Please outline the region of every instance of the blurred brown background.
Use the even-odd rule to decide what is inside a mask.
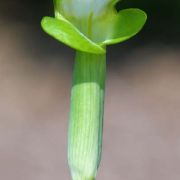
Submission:
[[[97,179],[108,180],[180,180],[180,174],[180,22],[180,1],[154,1],[149,2],[140,0],[134,1],[127,0],[119,4],[118,8],[129,7],[138,7],[148,12],[149,19],[143,31],[130,41],[108,48],[108,68],[105,109],[104,138],[104,148],[102,160]],[[40,28],[39,22],[43,15],[52,15],[52,4],[50,0],[29,1],[17,0],[9,1],[1,0],[0,5],[0,180],[66,180],[70,179],[66,158],[67,125],[70,93],[74,51],[47,36]]]

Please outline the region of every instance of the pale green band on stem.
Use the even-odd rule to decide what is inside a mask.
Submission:
[[[94,180],[96,175],[100,160],[101,156],[102,136],[103,116],[104,96],[105,78],[106,70],[106,58],[105,54],[101,55],[91,54],[78,51],[76,55],[73,79],[73,85],[71,95],[71,105],[69,125],[68,150],[68,159],[71,172],[73,180]]]

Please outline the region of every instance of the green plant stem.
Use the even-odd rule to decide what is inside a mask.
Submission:
[[[106,72],[106,54],[100,55],[93,54],[77,51],[75,60],[75,64],[73,78],[73,83],[71,95],[71,105],[69,125],[68,144],[68,159],[71,172],[73,180],[95,180],[95,178],[100,161],[101,158],[102,140],[103,118],[104,100],[105,76]]]

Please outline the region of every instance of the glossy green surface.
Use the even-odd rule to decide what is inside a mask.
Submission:
[[[90,29],[84,30],[85,34],[79,30],[76,26],[59,14],[58,19],[49,17],[43,17],[41,24],[45,32],[59,41],[77,50],[91,53],[100,54],[105,53],[104,46],[107,45],[119,43],[131,38],[139,32],[145,24],[147,17],[145,12],[141,10],[137,9],[125,9],[115,14],[113,13],[111,19],[108,15],[104,21],[101,19],[94,21],[94,27],[92,23]],[[96,27],[99,31],[99,33],[93,29]],[[88,26],[84,22],[85,27]]]
[[[75,27],[69,22],[66,20],[62,18],[61,19],[57,19],[49,17],[44,17],[41,22],[42,27],[46,33],[53,37],[59,41],[77,50],[78,50],[91,53],[101,54],[105,53],[105,50],[100,46],[96,44],[89,39],[85,36]]]
[[[101,43],[107,45],[119,43],[129,39],[135,35],[141,30],[145,23],[147,19],[147,16],[145,12],[141,10],[137,9],[124,9],[126,10],[122,10],[119,12],[117,14],[112,25],[113,27],[110,32],[107,32],[107,36],[105,40]]]

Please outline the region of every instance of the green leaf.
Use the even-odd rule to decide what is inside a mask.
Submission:
[[[42,27],[46,33],[53,37],[59,41],[71,47],[72,48],[85,52],[97,54],[103,54],[105,53],[105,49],[92,41],[89,39],[84,35],[72,24],[64,18],[62,17],[58,19],[49,17],[44,17],[41,22]]]
[[[141,30],[145,23],[147,19],[147,16],[145,12],[139,9],[134,9],[130,8],[132,9],[127,9],[119,11],[115,16],[111,25],[110,23],[109,26],[113,26],[108,28],[111,30],[107,31],[106,38],[101,44],[104,45],[108,45],[112,44],[119,43],[128,39],[132,37],[138,33]]]

